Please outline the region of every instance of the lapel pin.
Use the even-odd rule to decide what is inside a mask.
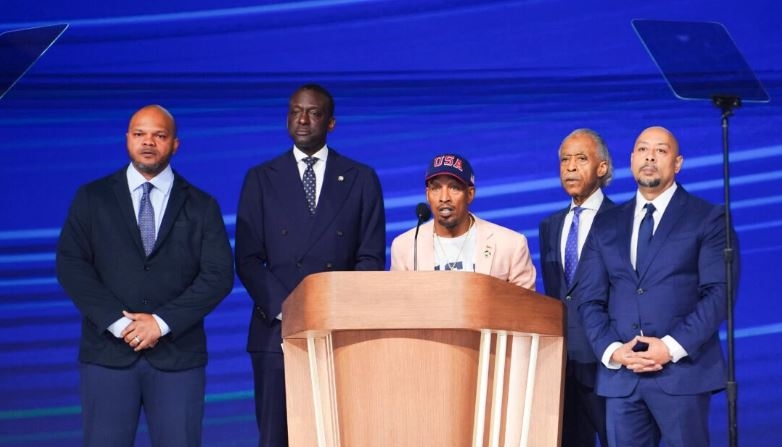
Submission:
[[[492,247],[487,245],[484,251],[484,257],[488,258],[489,257],[492,255],[491,248]]]
[[[341,182],[344,181],[344,177],[340,175],[341,176],[338,176],[337,180],[339,181],[337,182]]]

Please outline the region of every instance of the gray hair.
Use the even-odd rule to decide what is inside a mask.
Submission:
[[[570,138],[579,135],[584,135],[592,139],[596,146],[598,159],[605,162],[607,167],[606,173],[599,181],[600,186],[601,188],[609,185],[612,179],[613,173],[613,166],[611,157],[604,139],[594,130],[587,128],[580,128],[573,131],[565,137],[560,145],[559,152],[561,156],[562,145]]]

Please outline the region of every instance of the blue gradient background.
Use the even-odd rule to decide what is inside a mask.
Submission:
[[[54,251],[59,229],[77,186],[126,165],[124,134],[131,112],[148,103],[162,103],[177,117],[181,143],[173,168],[218,198],[232,236],[240,184],[247,169],[289,147],[285,124],[287,98],[297,85],[316,81],[330,88],[336,99],[337,127],[328,142],[339,151],[376,167],[386,198],[388,241],[414,224],[413,206],[423,199],[423,170],[429,157],[439,151],[457,151],[472,161],[477,177],[475,213],[526,234],[538,264],[537,224],[544,216],[568,204],[559,184],[556,150],[562,138],[575,127],[592,127],[604,135],[615,158],[615,180],[606,192],[618,202],[630,198],[635,186],[627,169],[633,140],[644,127],[660,123],[678,135],[685,161],[679,179],[688,190],[714,202],[723,202],[720,113],[709,102],[676,100],[629,24],[635,18],[723,22],[773,99],[769,104],[745,104],[731,120],[732,210],[741,242],[742,274],[736,311],[740,444],[752,446],[779,446],[782,320],[777,280],[781,253],[782,110],[776,98],[782,98],[782,7],[778,1],[462,1],[319,1],[277,2],[178,0],[150,4],[2,0],[0,31],[57,23],[69,23],[71,27],[0,103],[0,196],[3,209],[0,234],[0,446],[80,446],[77,356],[79,316],[54,277]],[[244,347],[251,302],[238,281],[235,290],[207,319],[210,354],[204,446],[248,446],[256,444],[250,365]],[[727,446],[725,394],[712,399],[712,445]],[[136,445],[148,445],[147,433],[141,432]]]

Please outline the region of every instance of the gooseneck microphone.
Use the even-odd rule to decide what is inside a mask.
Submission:
[[[416,215],[418,219],[415,232],[414,239],[414,271],[417,271],[417,239],[419,231],[420,225],[428,220],[431,216],[431,211],[426,203],[418,203],[416,207]]]

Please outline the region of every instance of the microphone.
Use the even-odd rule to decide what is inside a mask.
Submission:
[[[420,225],[428,220],[431,216],[431,211],[426,203],[418,203],[416,207],[416,215],[418,219],[415,232],[414,239],[414,271],[417,271],[417,239],[419,231]]]

